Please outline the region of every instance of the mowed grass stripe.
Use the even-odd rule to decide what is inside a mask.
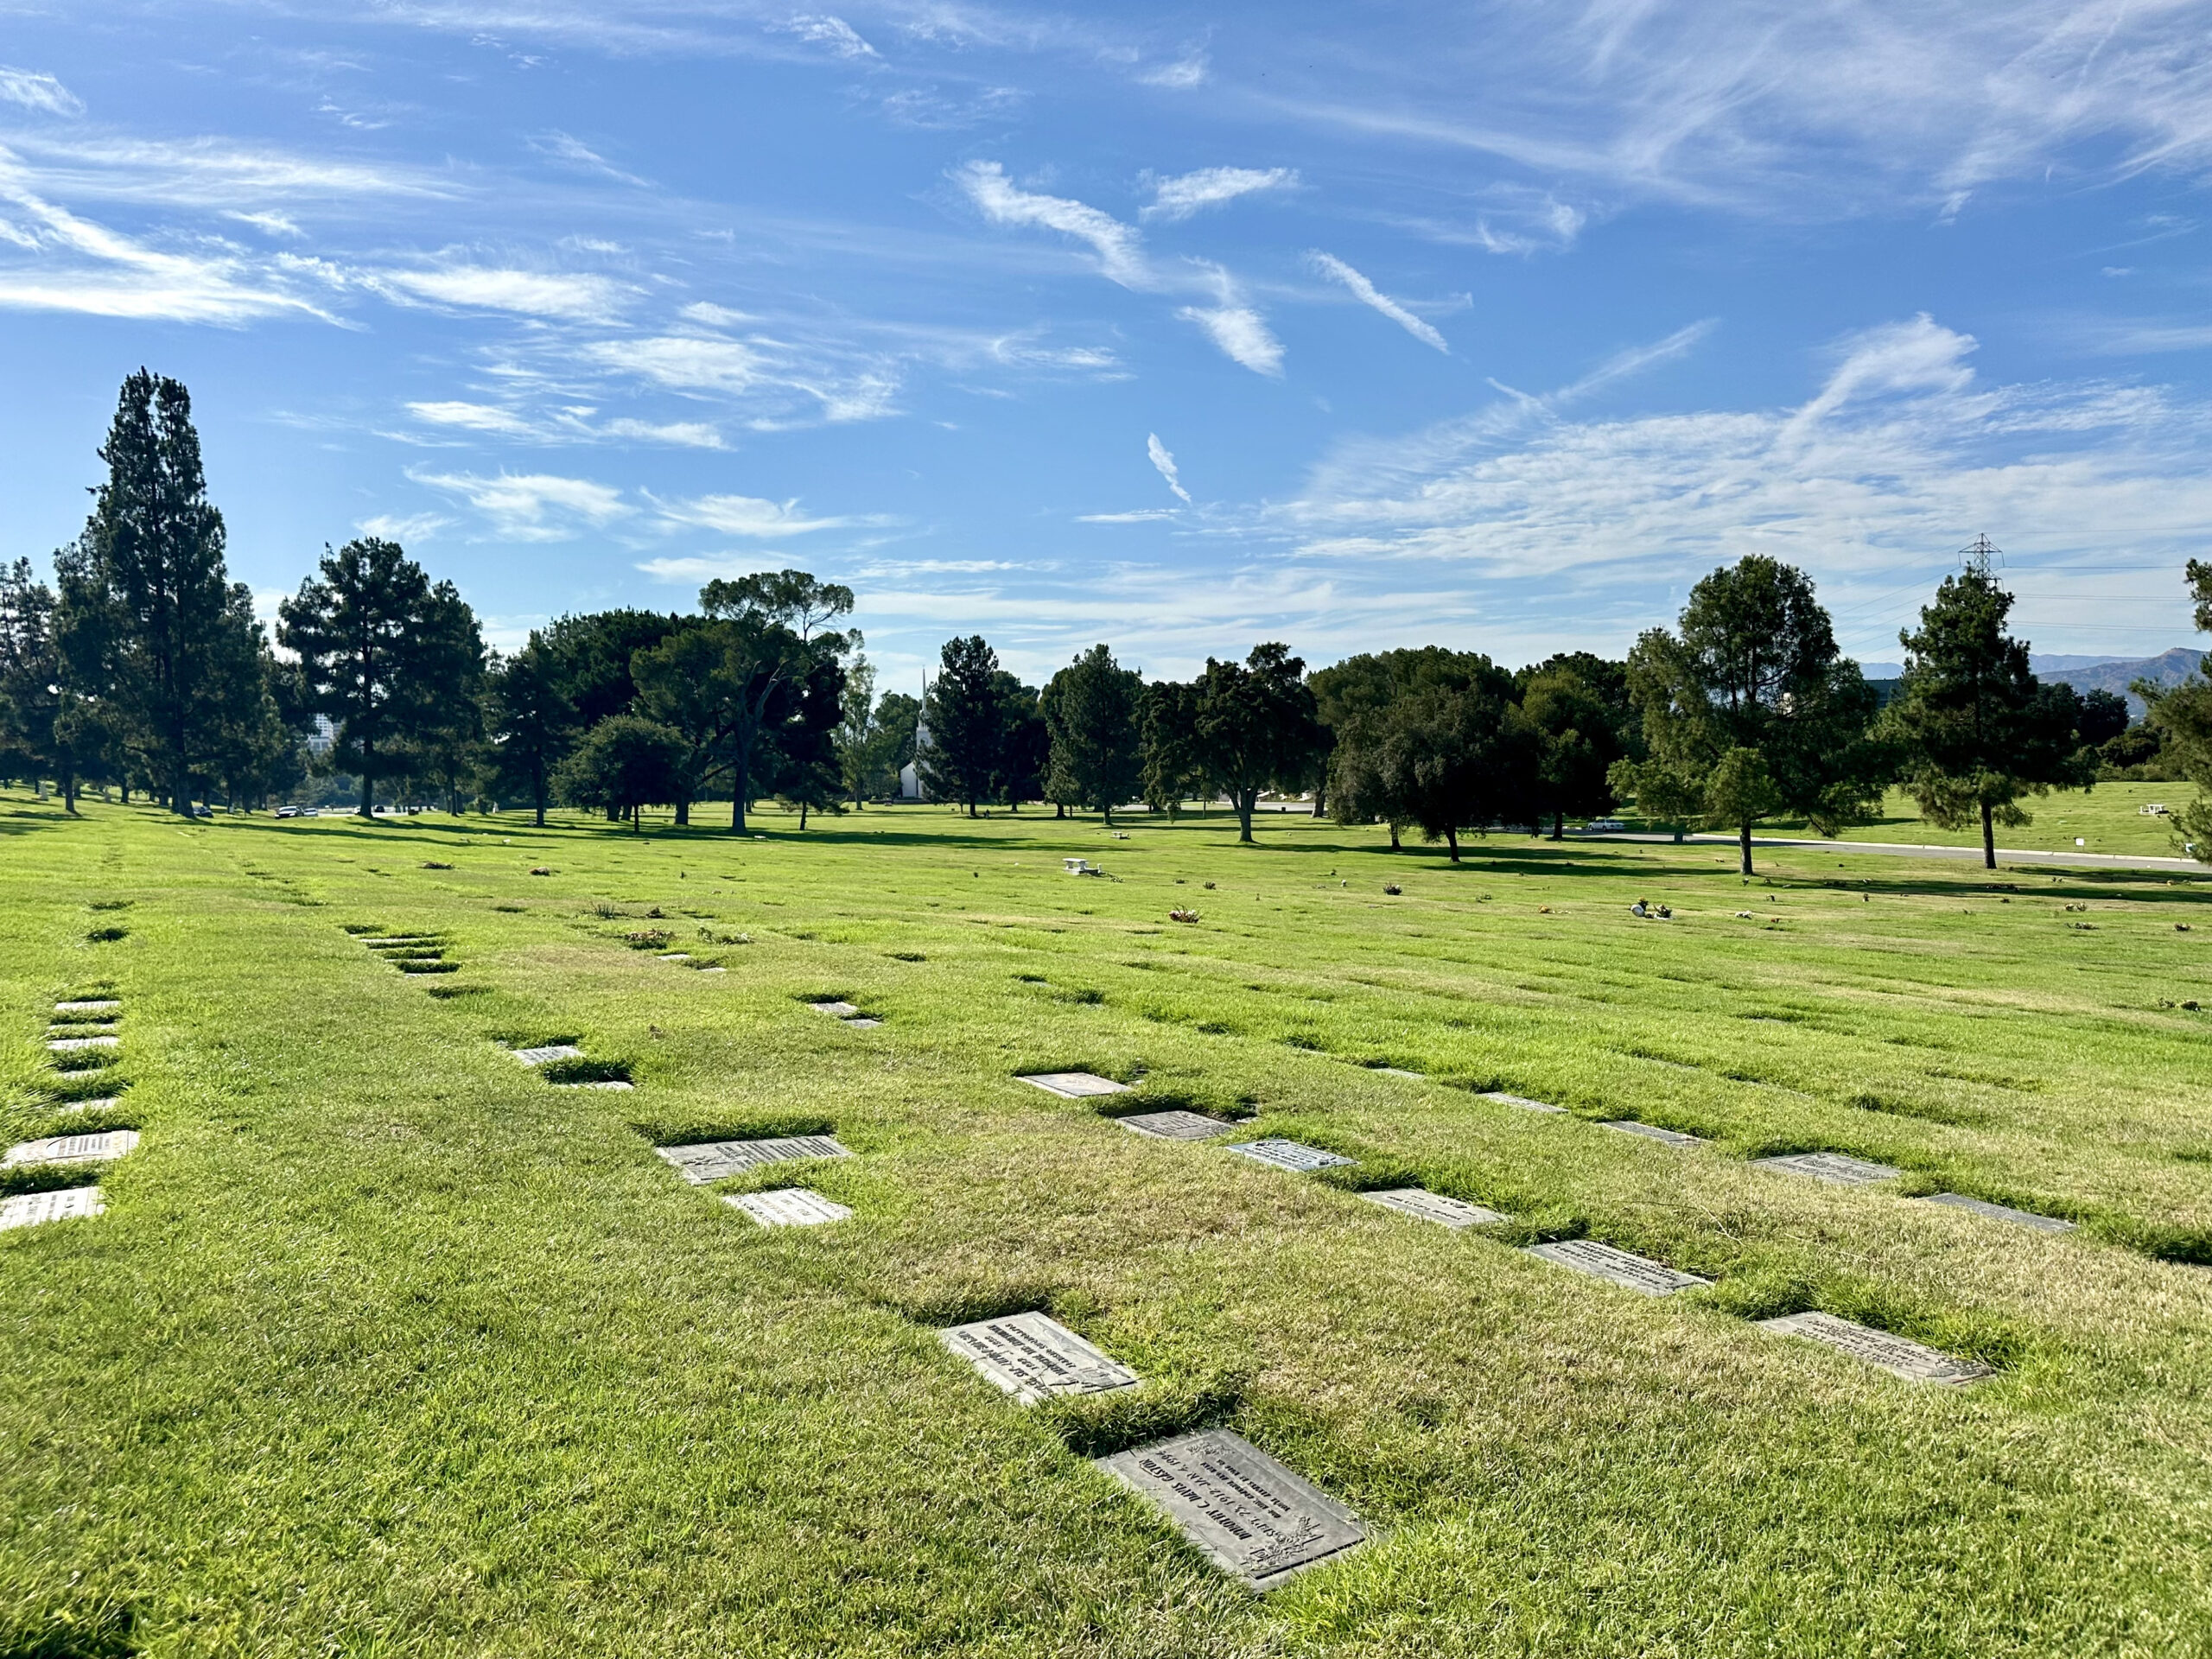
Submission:
[[[113,1173],[110,1215],[0,1247],[20,1461],[8,1480],[10,1596],[24,1612],[112,1595],[171,1644],[589,1651],[991,1652],[1878,1651],[2174,1650],[2202,1603],[2204,1427],[2193,1410],[2204,1277],[2133,1253],[1748,1169],[1733,1145],[1686,1154],[1362,1069],[1334,1051],[1361,1033],[1543,1095],[1551,1077],[1591,1114],[1665,1116],[1599,1037],[1672,1045],[1683,1011],[1464,1027],[1484,987],[1409,1014],[1351,976],[1399,973],[1397,946],[1309,903],[1316,865],[1427,881],[1322,825],[1286,850],[1237,855],[1212,825],[1137,830],[1114,884],[1020,882],[1022,938],[969,925],[976,868],[1096,846],[1082,829],[895,814],[888,835],[635,847],[602,830],[391,827],[381,878],[341,864],[320,826],[213,825],[188,839],[110,813],[151,868],[130,942],[131,1052],[147,1102],[145,1145]],[[1364,1550],[1253,1604],[1082,1460],[1103,1447],[1223,1421],[1363,1511],[1376,1535]],[[1145,1019],[1136,991],[1149,913],[1228,870],[1259,887],[1261,970],[1332,993],[1295,1022],[1331,1052],[1291,1048],[1267,1025],[1278,995],[1212,985],[1224,1034]],[[1147,1378],[1129,1397],[1014,1409],[935,1347],[938,1325],[1021,1306],[1048,1310]],[[654,1141],[807,1122],[833,1128],[857,1158],[755,1172],[853,1207],[836,1228],[762,1230],[658,1165]],[[1147,1141],[1014,1081],[1018,1071],[1077,1069],[1138,1078],[1135,1103],[1248,1111],[1238,1137],[1280,1134],[1359,1158],[1357,1169],[1295,1177],[1205,1146]],[[2000,1375],[1967,1391],[1917,1389],[1745,1322],[1810,1304],[1993,1358]],[[1519,1256],[1512,1243],[1546,1232],[1596,1236],[1720,1280],[1656,1306]],[[340,919],[437,931],[481,992],[441,1002],[346,940]],[[2154,1154],[2098,1144],[2086,1103],[2073,1134],[1975,1126],[1992,1166],[2134,1172]],[[709,979],[627,949],[595,898],[667,912],[655,925],[751,931]],[[636,1095],[559,1091],[513,1064],[498,1042],[559,1034],[636,1066]],[[1338,1186],[1407,1173],[1515,1217],[1465,1236],[1376,1210]],[[1650,866],[1507,888],[1524,912],[1575,893],[1593,958]],[[240,830],[317,908],[162,868]],[[1757,1096],[1779,1136],[1824,1128],[1845,1077],[1806,1103],[1693,1076],[1698,1101]],[[795,940],[773,918],[863,893],[882,938]],[[1618,948],[1656,969],[1692,972],[1708,943],[1647,929]],[[64,884],[92,840],[38,823],[36,885]],[[845,1033],[799,1000],[834,994],[891,1016],[880,1031]],[[2165,1147],[2202,1135],[2203,1092],[2190,1084],[2158,1128]],[[1459,912],[1474,946],[1529,954],[1471,901]],[[50,1003],[11,1001],[31,1046]],[[434,893],[406,859],[452,861]]]

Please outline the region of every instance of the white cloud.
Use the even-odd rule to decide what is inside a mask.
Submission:
[[[701,423],[650,423],[630,418],[619,418],[607,422],[600,429],[609,437],[670,444],[683,447],[715,449],[725,448],[720,432],[713,426]]]
[[[20,178],[27,188],[60,198],[130,200],[174,209],[184,205],[250,213],[266,210],[274,200],[309,199],[327,207],[390,198],[440,200],[463,194],[467,186],[459,172],[331,160],[213,138],[162,141],[19,130],[10,134],[7,149],[0,149],[0,169]]]
[[[363,278],[362,282],[404,304],[410,300],[467,309],[494,310],[563,321],[606,321],[618,312],[633,292],[626,286],[599,275],[550,273],[477,266],[459,265],[419,270],[387,270]]]
[[[599,529],[632,514],[635,510],[621,499],[620,491],[590,480],[545,474],[441,474],[410,470],[407,476],[418,484],[459,497],[491,521],[497,532],[510,540],[550,541],[570,539],[584,528]]]
[[[286,214],[275,212],[250,213],[232,210],[226,212],[225,216],[253,227],[270,236],[298,238],[304,234],[298,224]]]
[[[759,353],[742,343],[721,338],[684,335],[667,335],[592,343],[582,349],[588,360],[675,389],[740,394],[751,391],[766,377],[766,366]]]
[[[442,402],[409,402],[405,407],[416,419],[430,424],[492,434],[524,435],[532,431],[531,423],[509,409],[465,402],[446,401]]]
[[[0,66],[0,99],[32,111],[66,117],[77,117],[84,112],[84,104],[52,74]]]
[[[783,28],[807,42],[825,46],[837,55],[849,59],[875,59],[880,54],[859,33],[842,19],[829,15],[801,15],[791,17]]]
[[[1207,168],[1156,181],[1154,202],[1140,211],[1140,219],[1174,220],[1186,219],[1195,213],[1255,193],[1293,188],[1300,182],[1296,169],[1281,167],[1262,169],[1224,166]]]
[[[779,556],[763,551],[747,554],[710,556],[658,557],[639,563],[633,568],[658,582],[701,585],[715,579],[734,579],[761,570],[764,562]]]
[[[1262,315],[1247,304],[1233,278],[1219,267],[1209,267],[1218,302],[1211,308],[1188,306],[1179,308],[1178,316],[1198,325],[1226,356],[1255,372],[1270,377],[1280,377],[1284,349],[1269,331]]]
[[[725,534],[766,538],[877,523],[877,519],[839,517],[810,518],[798,511],[796,499],[781,502],[736,495],[709,495],[684,500],[653,501],[664,526],[703,528]]]
[[[1341,283],[1365,304],[1396,323],[1418,340],[1441,353],[1449,353],[1449,346],[1436,328],[1406,308],[1403,305],[1380,292],[1367,277],[1346,263],[1318,249],[1308,255],[1312,264],[1324,275]]]
[[[1077,515],[1075,522],[1090,524],[1125,524],[1176,519],[1180,512],[1178,509],[1155,508],[1115,512]]]
[[[1179,469],[1173,456],[1156,434],[1148,434],[1147,448],[1148,458],[1173,493],[1187,505],[1191,504],[1192,497],[1180,482]]]
[[[642,187],[648,185],[649,181],[620,168],[569,134],[556,130],[531,138],[529,142],[533,149],[575,170],[608,178],[620,182]]]
[[[971,162],[951,175],[988,220],[996,225],[1032,226],[1052,230],[1088,244],[1096,254],[1101,274],[1125,287],[1135,289],[1151,286],[1152,276],[1145,260],[1138,232],[1099,210],[1074,200],[1023,191],[1011,182],[999,162]]]
[[[1142,73],[1137,78],[1143,84],[1174,91],[1191,91],[1204,86],[1210,79],[1210,57],[1203,51],[1194,51],[1179,60]]]
[[[354,528],[363,536],[393,541],[403,544],[434,539],[439,531],[450,526],[452,521],[445,516],[435,513],[421,512],[405,515],[380,514],[357,521]]]

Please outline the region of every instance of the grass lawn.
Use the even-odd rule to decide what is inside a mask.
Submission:
[[[2032,817],[2029,825],[1997,828],[1998,847],[2025,850],[2074,851],[2076,836],[2085,841],[2087,852],[2139,856],[2185,857],[2175,837],[2171,819],[2143,815],[2140,807],[2159,802],[2177,812],[2195,798],[2195,786],[2186,782],[2149,783],[2119,781],[2098,784],[2089,791],[2057,791],[2022,803]],[[1916,801],[1894,788],[1887,793],[1879,821],[1846,830],[1840,839],[1980,847],[1979,825],[1959,830],[1946,830],[1921,818]]]
[[[750,838],[505,819],[197,823],[93,803],[77,823],[18,794],[0,798],[0,1089],[11,1138],[130,1127],[143,1143],[100,1174],[105,1215],[0,1232],[0,1654],[321,1655],[2158,1655],[2212,1654],[2212,1154],[2211,884],[2164,874],[1986,874],[1955,863],[1778,853],[1745,885],[1726,847],[1488,840],[1462,866],[1303,817],[1268,817],[1243,849],[1228,819],[1126,825],[886,809]],[[1370,1541],[1260,1599],[1236,1586],[1090,1459],[1203,1426],[1229,1427],[1360,1513]],[[1046,1309],[1145,1379],[1135,1390],[1019,1407],[939,1344],[947,1324]],[[1913,1384],[1752,1320],[1822,1309],[1994,1368],[1969,1387]],[[1215,1113],[1357,1160],[1311,1176],[1122,1130],[1108,1114],[1166,1105]],[[830,1132],[855,1154],[690,1186],[656,1144]],[[1650,1300],[1532,1258],[1517,1246],[1586,1236],[1715,1281]],[[64,1080],[42,1046],[54,1001],[106,993],[123,1001],[111,1064]],[[798,1184],[854,1211],[828,1227],[762,1229],[717,1197]],[[1357,1189],[1417,1184],[1507,1215],[1458,1232],[1360,1202]],[[1750,1166],[1752,1157],[1822,1149],[1897,1166],[1897,1181],[1846,1188]],[[1058,1100],[1016,1076],[1081,1068],[1136,1084],[1107,1101]],[[1942,1191],[2076,1220],[2055,1236],[1915,1198]],[[1601,1127],[1624,1117],[1707,1137],[1682,1149]],[[505,1048],[559,1041],[583,1058],[534,1072]],[[409,972],[360,937],[425,937]],[[836,998],[885,1021],[854,1030],[805,1006]],[[1569,1108],[1542,1116],[1482,1098],[1496,1089]],[[1115,880],[1065,875],[1066,855],[1097,860]],[[14,1189],[83,1176],[10,1170]]]

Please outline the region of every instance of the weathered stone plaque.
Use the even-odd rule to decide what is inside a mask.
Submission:
[[[2076,1224],[2064,1219],[2028,1211],[1955,1193],[1942,1193],[1930,1196],[1925,1201],[1967,1211],[1988,1218],[2000,1220],[2045,1232],[2061,1233],[2076,1230]]]
[[[47,1048],[52,1052],[68,1052],[95,1049],[119,1048],[120,1038],[111,1033],[89,1036],[51,1038],[47,1043]]]
[[[54,1109],[64,1115],[80,1114],[112,1108],[119,1104],[119,1096],[111,1096],[59,1105]]]
[[[1872,1184],[1896,1179],[1903,1173],[1897,1168],[1833,1152],[1818,1152],[1751,1160],[1752,1166],[1797,1174],[1830,1184],[1851,1185]]]
[[[701,968],[696,970],[704,974],[726,974],[728,970],[724,967],[717,965]]]
[[[513,1056],[526,1065],[534,1067],[544,1065],[555,1060],[582,1058],[582,1050],[575,1046],[566,1043],[512,1050]]]
[[[730,1141],[655,1148],[658,1154],[694,1184],[704,1184],[752,1168],[775,1162],[821,1158],[842,1158],[855,1155],[831,1135],[801,1136]]]
[[[1547,1262],[1596,1277],[1649,1296],[1661,1296],[1714,1282],[1710,1280],[1669,1268],[1663,1264],[1595,1241],[1574,1240],[1528,1246],[1525,1252]]]
[[[787,1188],[748,1194],[726,1196],[725,1202],[747,1214],[753,1221],[766,1227],[818,1225],[849,1217],[852,1211],[806,1188]]]
[[[10,1197],[0,1203],[0,1230],[34,1225],[62,1219],[98,1217],[105,1211],[100,1189],[96,1185]]]
[[[1357,1195],[1367,1202],[1404,1214],[1458,1230],[1505,1219],[1500,1212],[1452,1197],[1416,1187],[1364,1192]]]
[[[59,1001],[54,1005],[55,1012],[63,1014],[93,1013],[120,1009],[122,1005],[118,999],[94,999]]]
[[[434,943],[428,936],[389,936],[366,938],[359,941],[367,947],[373,949],[384,949]]]
[[[841,1018],[848,1018],[857,1014],[861,1012],[856,1006],[842,1001],[813,1002],[809,1006],[816,1012]]]
[[[54,1136],[20,1143],[11,1147],[4,1157],[5,1168],[36,1165],[65,1165],[99,1162],[124,1157],[138,1145],[140,1136],[137,1130],[121,1129],[86,1135]]]
[[[1212,1429],[1100,1459],[1098,1465],[1160,1507],[1198,1547],[1224,1570],[1256,1591],[1271,1590],[1295,1573],[1363,1542],[1365,1534],[1353,1512],[1234,1433]]]
[[[1096,1394],[1137,1386],[1137,1375],[1044,1313],[1033,1312],[952,1327],[939,1333],[946,1348],[971,1363],[988,1380],[1026,1406],[1052,1395]]]
[[[671,952],[658,955],[656,960],[666,962],[687,962],[692,959],[689,952]]]
[[[1227,1122],[1182,1109],[1132,1115],[1116,1120],[1124,1128],[1143,1135],[1185,1141],[1203,1141],[1234,1127]]]
[[[1327,1167],[1351,1166],[1355,1160],[1285,1139],[1269,1138],[1249,1142],[1231,1144],[1228,1149],[1260,1162],[1287,1170],[1305,1172]]]
[[[633,1090],[635,1085],[629,1081],[618,1079],[605,1079],[556,1084],[555,1087],[583,1090],[624,1091]]]
[[[842,1023],[850,1028],[870,1029],[880,1027],[884,1022],[879,1018],[857,1014],[842,1019]]]
[[[1758,1322],[1764,1330],[1815,1340],[1908,1380],[1953,1384],[1969,1382],[1991,1374],[1991,1368],[1977,1362],[1961,1360],[1904,1338],[1819,1312],[1808,1312]]]
[[[1564,1114],[1567,1109],[1556,1105],[1543,1103],[1504,1091],[1484,1091],[1480,1097],[1499,1103],[1527,1110],[1549,1114]]]
[[[1073,1099],[1110,1095],[1127,1091],[1128,1086],[1085,1071],[1025,1075],[1019,1079],[1061,1097]]]
[[[1600,1126],[1619,1132],[1639,1136],[1677,1147],[1688,1147],[1708,1144],[1702,1137],[1633,1120],[1605,1121]]]
[[[1390,1065],[1370,1068],[1381,1075],[1411,1080],[1425,1080],[1422,1073]]]

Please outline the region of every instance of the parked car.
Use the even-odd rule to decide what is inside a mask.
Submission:
[[[1613,833],[1624,831],[1627,827],[1622,820],[1609,817],[1591,820],[1586,827],[1590,832]]]
[[[274,816],[280,819],[298,817],[302,815],[302,809],[296,805],[282,805],[275,810]]]

